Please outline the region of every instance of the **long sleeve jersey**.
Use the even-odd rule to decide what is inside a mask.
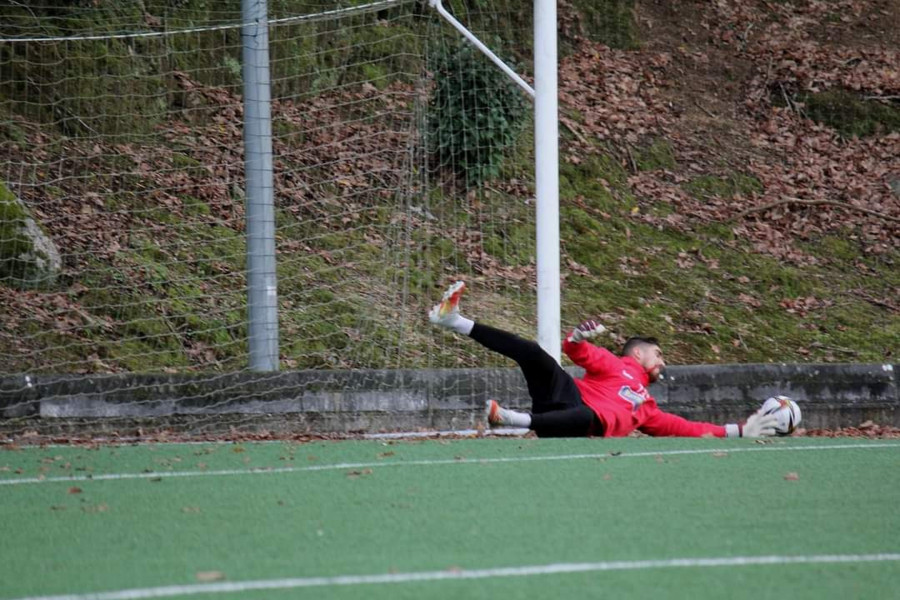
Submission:
[[[704,436],[726,437],[726,428],[715,424],[691,421],[661,410],[646,388],[649,381],[648,374],[636,360],[630,357],[618,357],[607,350],[583,341],[578,343],[572,342],[567,337],[563,344],[564,353],[576,364],[586,370],[583,378],[574,378],[585,404],[592,409],[603,425],[605,437],[619,437],[626,436],[636,429],[653,436],[699,437]]]

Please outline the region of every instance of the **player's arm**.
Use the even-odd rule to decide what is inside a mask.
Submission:
[[[563,352],[577,365],[583,368],[590,373],[601,374],[605,372],[611,372],[621,367],[619,359],[606,349],[595,346],[586,340],[596,337],[606,331],[606,327],[592,320],[581,323],[563,341]]]
[[[651,412],[649,416],[639,428],[645,434],[656,436],[699,437],[709,436],[720,437],[741,437],[752,438],[775,435],[776,418],[771,415],[765,415],[760,411],[751,415],[744,424],[728,424],[724,426],[703,422],[691,421],[677,415],[665,412],[657,408]]]

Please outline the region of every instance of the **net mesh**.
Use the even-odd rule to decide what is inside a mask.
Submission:
[[[232,400],[255,397],[230,378],[248,369],[248,343],[240,3],[232,2],[212,11],[147,2],[144,11],[53,5],[5,8],[0,45],[0,175],[4,229],[0,229],[0,365],[9,378],[2,392],[6,415],[35,416],[26,397],[38,385],[47,416],[100,416],[110,405],[157,406],[161,380],[137,374],[193,374],[190,386],[167,395],[225,409]],[[487,117],[462,132],[445,133],[449,110],[462,110],[464,119],[490,109],[489,99],[513,85],[479,56],[444,64],[440,76],[469,81],[474,72],[480,87],[439,107],[433,57],[459,53],[461,38],[428,9],[411,2],[388,2],[353,6],[269,2],[269,19],[275,214],[281,369],[322,375],[273,386],[297,398],[332,370],[507,366],[511,363],[429,325],[424,315],[446,285],[459,278],[470,282],[466,311],[529,336],[534,325],[520,317],[533,306],[533,161],[527,116],[498,146],[490,130],[499,126]],[[498,22],[510,22],[511,6],[478,2],[478,11],[461,4],[448,7],[478,35],[495,43],[508,58],[527,56],[529,49],[512,47]],[[503,183],[471,178],[438,148],[448,135],[470,135],[473,156],[490,153]],[[84,374],[136,376],[107,378],[109,392],[95,391],[93,408],[68,409],[65,392],[48,392],[48,387]],[[343,389],[365,390],[373,384],[360,377],[340,384]],[[227,401],[208,400],[224,389],[232,391]],[[205,416],[190,424],[198,431],[209,425]],[[403,392],[404,382],[380,385]]]

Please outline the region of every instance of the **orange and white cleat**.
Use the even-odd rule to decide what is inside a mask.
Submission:
[[[439,324],[448,324],[453,321],[459,313],[459,303],[461,296],[465,289],[466,285],[464,281],[458,281],[447,289],[443,295],[441,302],[433,307],[429,313],[429,318],[432,323]]]
[[[488,423],[492,427],[505,427],[530,428],[532,421],[532,417],[530,413],[513,410],[501,407],[496,400],[487,400],[485,404],[485,412]]]
[[[501,413],[501,408],[496,400],[487,400],[485,412],[489,425],[493,427],[496,426],[500,426],[504,425]]]

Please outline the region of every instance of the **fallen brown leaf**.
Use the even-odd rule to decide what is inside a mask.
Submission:
[[[358,477],[369,475],[373,472],[371,468],[368,468],[360,470],[352,470],[347,473],[347,477],[353,479],[360,478]]]

